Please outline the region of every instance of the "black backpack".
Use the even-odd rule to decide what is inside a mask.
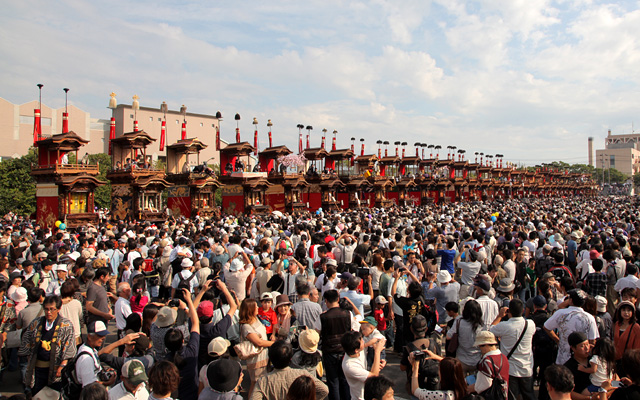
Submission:
[[[177,289],[178,293],[182,293],[182,289],[185,289],[191,292],[191,286],[190,284],[191,280],[195,278],[196,274],[192,273],[190,277],[185,279],[182,275],[182,270],[178,275],[179,281],[180,279]]]
[[[82,351],[76,355],[73,359],[69,360],[65,367],[63,369],[61,373],[62,390],[61,392],[63,399],[68,400],[74,400],[79,398],[82,390],[82,385],[77,380],[75,369],[76,364],[79,357],[86,354],[92,356],[90,352],[86,351]]]
[[[481,394],[485,400],[516,400],[512,394],[509,390],[507,382],[504,380],[500,374],[503,366],[501,362],[500,368],[497,368],[492,358],[488,356],[488,360],[491,362],[492,382],[491,386],[483,392]]]
[[[420,389],[433,390],[437,390],[439,382],[439,362],[432,359],[425,359],[420,360],[418,370],[418,381]],[[416,351],[423,351],[412,342],[407,347],[407,349],[410,353]],[[430,344],[432,344],[434,339],[429,338]]]

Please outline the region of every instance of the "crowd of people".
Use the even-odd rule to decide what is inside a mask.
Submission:
[[[20,370],[25,397],[100,399],[317,399],[390,400],[396,391],[421,400],[455,400],[552,399],[595,400],[635,398],[640,390],[640,327],[637,323],[640,255],[640,218],[629,197],[612,197],[481,202],[323,213],[224,216],[218,220],[171,218],[163,223],[135,222],[100,223],[67,230],[40,227],[35,222],[13,216],[3,218],[0,242],[0,339],[3,370]],[[390,379],[392,368],[406,374],[405,382]],[[388,364],[390,357],[401,362]]]

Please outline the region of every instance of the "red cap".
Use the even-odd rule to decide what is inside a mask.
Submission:
[[[332,241],[335,241],[335,238],[333,236],[329,235],[325,237],[325,243],[328,243]]]
[[[600,256],[599,252],[596,250],[594,249],[589,252],[590,259],[593,260],[599,258]]]
[[[214,310],[212,301],[202,301],[198,306],[196,310],[198,317],[212,318]]]

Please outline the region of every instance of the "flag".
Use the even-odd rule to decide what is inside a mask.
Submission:
[[[166,121],[163,120],[161,124],[161,134],[160,138],[159,151],[164,151],[165,144],[166,138]]]
[[[34,146],[36,145],[38,141],[42,139],[41,128],[41,110],[39,109],[34,109],[34,129],[33,133],[34,141]]]
[[[113,116],[110,121],[110,127],[109,146],[109,155],[113,154],[112,153],[112,140],[115,139],[116,135],[115,130],[115,119]]]
[[[63,118],[62,125],[62,133],[68,133],[69,129],[68,124],[68,114],[67,112],[63,112],[62,117]]]
[[[186,138],[186,122],[183,122],[182,125],[181,136],[181,140],[185,140]]]
[[[220,131],[219,127],[216,127],[216,150],[219,151],[220,149]]]

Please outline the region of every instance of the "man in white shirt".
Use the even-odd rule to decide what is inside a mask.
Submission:
[[[103,321],[93,321],[87,325],[87,336],[86,343],[81,345],[78,349],[76,358],[75,371],[78,382],[84,387],[94,382],[98,382],[106,387],[112,386],[116,378],[116,373],[107,381],[99,381],[98,374],[102,368],[100,363],[97,349],[101,348],[109,332]]]
[[[191,270],[193,266],[193,261],[188,258],[184,258],[181,263],[182,271],[174,275],[172,282],[172,298],[175,298],[175,294],[178,289],[181,282],[187,281],[189,284],[190,293],[194,293],[198,285],[198,281],[196,277]]]
[[[349,331],[342,336],[341,340],[341,344],[345,352],[345,355],[342,362],[342,368],[346,379],[350,388],[351,400],[360,400],[364,399],[364,385],[367,378],[377,376],[384,366],[380,359],[381,351],[384,349],[385,341],[378,338],[373,346],[374,352],[374,358],[370,371],[367,370],[366,359],[366,354],[364,351],[364,343],[361,333],[356,331]]]
[[[115,316],[116,324],[118,331],[117,339],[122,339],[126,324],[126,319],[132,312],[129,300],[131,296],[131,288],[128,282],[122,282],[118,285],[117,290],[118,298],[114,306],[115,310]]]
[[[454,260],[454,264],[460,269],[461,279],[460,278],[461,284],[459,296],[461,298],[465,298],[468,296],[470,289],[473,285],[473,281],[480,271],[481,267],[481,263],[477,260],[479,254],[469,247],[463,247],[462,252],[458,252]],[[465,261],[461,261],[462,254],[465,254]]]
[[[634,263],[629,263],[626,267],[626,276],[618,280],[614,287],[616,292],[621,293],[624,289],[628,287],[633,288],[640,288],[640,281],[637,276],[638,274],[638,268]]]
[[[149,397],[149,393],[146,387],[146,384],[148,380],[144,366],[141,361],[134,359],[130,359],[122,365],[121,374],[122,381],[108,391],[109,396],[109,400],[147,400]]]
[[[526,320],[522,317],[524,310],[524,303],[519,299],[514,299],[509,302],[508,313],[509,317],[508,321],[501,321],[507,313],[506,307],[500,310],[499,314],[490,330],[500,341],[500,349],[505,356],[509,356],[509,388],[516,398],[518,398],[518,393],[522,395],[523,400],[535,400],[533,388],[533,361],[532,339],[536,329],[535,322]]]
[[[239,302],[242,302],[246,296],[247,281],[255,271],[253,265],[247,255],[242,251],[238,251],[223,268],[224,278],[228,288],[236,293]]]
[[[348,279],[347,286],[348,290],[340,293],[340,297],[342,298],[346,297],[357,307],[361,315],[364,317],[364,304],[368,305],[371,301],[373,295],[373,291],[371,281],[371,275],[367,275],[365,286],[363,286],[363,290],[366,288],[369,294],[360,294],[356,291],[362,279],[358,277],[352,277]]]
[[[502,266],[506,273],[507,271],[507,276],[511,282],[514,282],[516,277],[516,265],[514,261],[515,256],[512,250],[506,248],[502,251],[502,255],[505,260]]]
[[[585,292],[579,289],[573,289],[568,292],[567,308],[557,310],[544,324],[544,328],[547,333],[558,345],[558,352],[556,360],[556,364],[563,364],[571,358],[570,347],[567,340],[570,334],[574,332],[582,332],[586,334],[588,340],[592,343],[599,337],[599,333],[595,319],[592,315],[584,311],[581,307],[583,306],[587,296]],[[558,335],[553,331],[558,330]]]
[[[491,287],[489,280],[485,277],[479,274],[474,281],[474,288],[476,300],[482,310],[483,329],[488,330],[499,313],[498,305],[495,301],[488,297]]]

